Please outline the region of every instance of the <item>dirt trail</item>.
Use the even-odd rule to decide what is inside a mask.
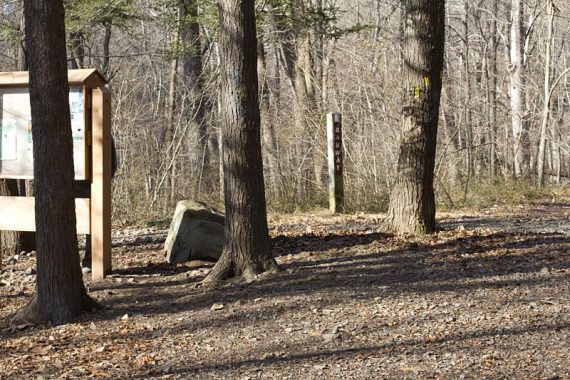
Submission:
[[[40,329],[8,326],[7,317],[32,295],[34,275],[27,275],[35,260],[33,255],[11,259],[0,279],[0,378],[116,378],[345,379],[570,379],[570,203],[545,203],[519,208],[440,214],[441,233],[423,238],[396,237],[380,233],[381,215],[326,216],[322,215],[271,216],[271,229],[275,253],[283,270],[279,275],[251,284],[229,284],[217,289],[204,289],[197,285],[209,267],[172,267],[163,263],[161,247],[166,231],[133,229],[119,231],[114,240],[114,275],[94,284],[86,277],[90,293],[107,306],[106,310],[83,317],[80,322],[56,328]]]

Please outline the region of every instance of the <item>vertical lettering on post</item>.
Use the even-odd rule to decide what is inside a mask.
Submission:
[[[343,173],[344,155],[342,136],[342,117],[340,113],[329,113],[327,117],[328,160],[329,188],[329,199],[330,211],[334,213],[342,212],[344,199]]]

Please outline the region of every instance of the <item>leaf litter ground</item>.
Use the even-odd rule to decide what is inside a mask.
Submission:
[[[105,310],[83,316],[77,323],[46,329],[9,325],[9,317],[29,299],[33,292],[35,259],[32,253],[5,260],[0,280],[0,379],[87,378],[370,379],[570,379],[570,202],[546,202],[515,208],[493,208],[476,212],[438,214],[442,232],[422,238],[389,236],[380,232],[381,215],[272,215],[270,221],[274,252],[283,272],[250,284],[231,283],[211,290],[198,285],[212,264],[197,263],[175,267],[165,264],[162,248],[166,230],[125,228],[115,232],[113,254],[115,272],[103,281],[93,282],[85,275],[90,294],[107,306]]]

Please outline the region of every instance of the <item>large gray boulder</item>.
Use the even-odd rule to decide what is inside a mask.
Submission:
[[[214,261],[218,260],[222,252],[224,237],[224,230],[225,216],[217,210],[203,203],[190,200],[186,200],[178,202],[165,244],[166,261],[172,264],[178,263],[182,263],[193,260],[203,260]]]

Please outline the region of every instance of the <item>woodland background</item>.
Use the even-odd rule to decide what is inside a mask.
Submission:
[[[291,211],[327,207],[325,114],[329,112],[342,112],[344,125],[346,202],[348,210],[382,211],[386,208],[397,158],[402,91],[399,72],[403,66],[401,48],[403,11],[401,3],[395,0],[347,1],[270,0],[257,3],[258,33],[258,64],[266,193],[270,211]],[[155,1],[151,0],[82,0],[66,2],[69,68],[97,68],[109,78],[113,97],[113,131],[118,148],[119,168],[114,183],[114,221],[127,224],[170,216],[176,201],[189,198],[221,205],[219,142],[220,135],[217,9],[215,2],[208,0]],[[545,176],[548,183],[566,183],[570,174],[569,108],[570,104],[569,51],[569,5],[561,1],[468,1],[448,0],[447,5],[445,67],[436,166],[436,197],[441,207],[467,204],[474,194],[496,194],[499,188],[520,190],[538,180],[541,140],[544,144]],[[0,71],[26,69],[22,1],[3,1],[1,10]],[[519,72],[523,86],[519,104],[513,104],[511,84]],[[516,28],[516,15],[522,14],[520,28]],[[519,164],[515,166],[515,153],[522,155]],[[515,126],[513,106],[520,124]],[[512,31],[520,31],[518,42]]]

